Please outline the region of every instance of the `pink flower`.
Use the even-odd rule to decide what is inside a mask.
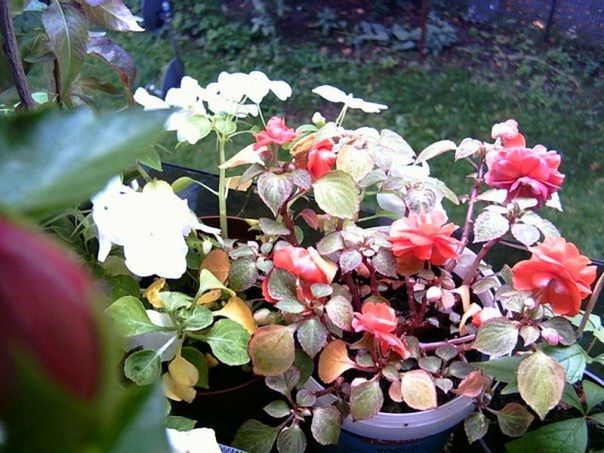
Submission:
[[[314,145],[308,152],[308,162],[307,167],[313,178],[314,179],[318,179],[331,171],[336,161],[336,154],[332,151],[333,145],[329,139],[325,139]]]
[[[485,307],[480,310],[476,315],[472,316],[472,324],[477,327],[479,327],[488,320],[500,317],[502,317],[501,313],[497,307]]]
[[[329,283],[333,277],[326,273],[323,263],[317,261],[317,256],[311,255],[310,251],[302,247],[285,246],[275,251],[273,255],[274,267],[285,270],[305,281],[311,283]]]
[[[485,182],[492,187],[507,190],[508,194],[508,202],[519,197],[535,198],[538,202],[538,206],[542,206],[560,187],[564,180],[564,175],[558,171],[560,163],[560,155],[554,151],[548,151],[541,145],[536,145],[533,149],[520,147],[494,150],[487,153],[486,160],[488,171],[485,175]]]
[[[352,322],[352,326],[356,332],[364,331],[374,336],[379,342],[381,352],[384,356],[390,350],[394,351],[402,357],[405,357],[406,351],[400,338],[394,335],[393,333],[397,326],[398,322],[395,312],[387,303],[380,303],[366,302],[361,309],[362,313],[354,313],[355,317]]]
[[[581,255],[576,246],[562,238],[546,238],[543,243],[531,248],[532,255],[530,259],[519,262],[512,268],[514,288],[521,291],[530,291],[537,302],[551,305],[554,314],[573,316],[579,313],[581,301],[591,293],[591,285],[596,277],[596,266],[588,266],[590,262],[589,258]]]
[[[102,359],[98,320],[91,305],[94,295],[93,282],[89,273],[69,257],[69,253],[43,235],[28,231],[0,217],[0,304],[2,311],[0,318],[0,352],[3,362],[0,372],[0,400],[5,399],[18,382],[12,382],[12,362],[17,355],[22,354],[21,358],[31,358],[47,377],[72,394],[85,400],[92,400],[96,395],[102,376]]]
[[[519,133],[518,125],[517,121],[513,119],[510,119],[502,123],[496,123],[493,127],[491,133],[492,138],[495,139],[500,138],[504,147],[525,147],[526,145],[525,139],[523,135]]]
[[[446,224],[446,215],[440,211],[435,211],[429,214],[423,213],[417,214],[413,213],[394,222],[391,226],[389,240],[392,244],[392,251],[396,258],[403,259],[413,257],[422,261],[428,261],[435,265],[442,265],[451,258],[457,257],[457,248],[460,242],[451,236],[458,226],[451,223]]]
[[[256,135],[256,142],[254,145],[254,150],[270,144],[275,144],[282,145],[291,142],[297,135],[293,129],[287,127],[283,118],[275,117],[271,117],[267,123],[265,129]]]

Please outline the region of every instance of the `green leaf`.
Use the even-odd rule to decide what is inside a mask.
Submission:
[[[271,451],[275,442],[279,431],[279,427],[272,427],[264,424],[256,420],[248,420],[239,428],[233,441],[233,446],[249,453],[266,453]]]
[[[215,357],[225,364],[233,366],[248,363],[250,359],[247,352],[248,344],[250,340],[250,334],[238,323],[229,319],[221,319],[215,323],[211,329],[206,333],[200,336],[201,339],[209,344]]]
[[[254,373],[266,376],[274,376],[282,374],[290,368],[294,361],[295,355],[295,346],[293,333],[293,329],[289,327],[277,325],[270,325],[259,328],[253,335],[250,341],[249,348],[249,353],[253,363]]]
[[[231,264],[231,266],[228,279],[230,288],[236,292],[241,292],[250,288],[256,281],[258,277],[258,270],[255,259],[249,258],[240,258],[235,260]]]
[[[191,297],[183,293],[178,292],[162,291],[160,295],[161,300],[165,307],[168,311],[173,312],[183,307],[188,307],[192,304],[193,300]]]
[[[297,296],[296,291],[296,279],[292,274],[280,269],[274,269],[267,278],[269,279],[268,284],[268,291],[271,297],[278,300],[289,299],[295,300]]]
[[[234,291],[224,286],[214,275],[214,274],[207,269],[202,269],[199,276],[199,287],[196,295],[196,299],[208,291],[214,289],[219,289],[227,291],[230,295],[235,295]]]
[[[566,381],[572,384],[578,381],[583,377],[588,357],[582,347],[577,344],[565,347],[544,345],[540,348],[543,352],[557,361],[566,371]]]
[[[278,175],[271,172],[266,172],[259,177],[257,184],[258,193],[260,197],[269,209],[270,209],[276,217],[280,209],[289,198],[293,190],[294,186],[291,175],[287,174]]]
[[[501,431],[506,435],[512,437],[518,437],[523,435],[534,420],[534,416],[523,406],[517,403],[508,403],[500,410],[495,413],[497,417]]]
[[[135,61],[120,45],[104,36],[94,36],[89,39],[87,47],[87,53],[98,58],[111,68],[115,72],[129,97],[131,92],[131,88],[137,73]],[[162,170],[161,163],[157,151],[151,150],[146,155],[146,159],[140,161],[158,171]]]
[[[141,386],[153,384],[160,376],[161,372],[161,358],[157,351],[149,350],[142,350],[134,353],[127,357],[124,364],[124,372],[127,378]]]
[[[134,162],[140,151],[153,142],[163,129],[164,113],[131,111],[109,114],[94,114],[91,110],[82,109],[69,111],[48,111],[0,117],[0,203],[8,208],[29,214],[44,214],[80,203],[102,188],[110,177]],[[81,139],[84,130],[86,140]]]
[[[157,150],[150,148],[146,153],[139,157],[138,162],[157,171],[164,171],[161,163],[161,158]]]
[[[300,373],[298,369],[294,367],[290,367],[286,372],[276,376],[269,376],[265,378],[265,382],[268,387],[273,390],[289,398],[291,392],[295,386],[299,384],[300,380]]]
[[[468,438],[470,444],[480,439],[485,436],[488,430],[489,426],[489,421],[485,415],[480,412],[474,413],[464,420],[464,429]]]
[[[68,104],[71,94],[71,85],[79,74],[87,53],[88,37],[88,22],[82,8],[78,4],[63,2],[55,0],[42,12],[42,21],[48,37],[50,48],[56,58],[59,68],[61,92],[61,99]]]
[[[549,411],[559,403],[561,399],[565,383],[565,375],[564,368],[554,360],[542,352],[538,350],[522,361],[518,369],[517,380],[520,394],[523,399],[539,416],[543,420]]]
[[[542,326],[553,329],[559,334],[560,338],[560,344],[567,346],[576,343],[576,338],[574,330],[571,323],[564,317],[556,316],[542,323]]]
[[[481,325],[477,333],[473,347],[478,350],[493,357],[497,357],[509,354],[512,352],[517,343],[518,335],[518,327],[508,319],[500,317],[488,321]]]
[[[592,409],[600,404],[604,399],[604,388],[593,382],[588,380],[583,380],[582,384],[584,392],[587,409],[588,414]]]
[[[583,405],[583,404],[576,391],[574,387],[570,384],[566,383],[564,388],[563,395],[561,401],[565,402],[565,403],[570,405],[582,413],[586,412],[585,411]]]
[[[298,424],[294,424],[293,426],[284,428],[277,437],[277,448],[280,453],[305,453],[307,442],[306,436]]]
[[[275,304],[275,307],[282,311],[286,313],[290,313],[297,314],[302,313],[306,307],[296,300],[290,299],[284,299]]]
[[[312,317],[301,324],[297,330],[297,338],[304,351],[313,359],[321,350],[325,345],[327,341],[328,332],[326,328],[323,324],[317,317]]]
[[[509,221],[500,214],[492,211],[483,211],[476,219],[474,225],[474,243],[485,242],[502,236],[509,230]]]
[[[193,309],[189,317],[185,321],[185,330],[195,331],[203,329],[209,326],[213,321],[213,313],[204,306],[196,305]]]
[[[180,431],[189,431],[194,429],[197,422],[194,420],[184,417],[170,415],[166,417],[166,428],[173,429]]]
[[[313,188],[316,201],[319,207],[325,212],[335,217],[346,219],[353,219],[358,212],[360,207],[360,196],[354,181],[350,175],[340,170],[336,170],[328,173],[318,180],[313,183]]]
[[[287,416],[291,413],[291,409],[285,401],[281,400],[273,401],[264,407],[263,409],[266,413],[272,417],[277,418],[283,418]]]
[[[145,310],[141,301],[131,296],[125,296],[116,301],[106,309],[107,315],[111,318],[120,334],[126,337],[137,335],[142,333],[162,330],[162,328],[152,323]]]
[[[588,437],[587,428],[587,424],[584,418],[576,418],[547,425],[534,431],[527,433],[521,438],[506,444],[506,450],[511,453],[524,453],[528,452],[551,453],[576,453],[586,451]]]
[[[452,151],[457,149],[457,145],[450,140],[441,140],[430,145],[423,150],[418,156],[415,163],[420,163],[428,160],[433,158],[446,152]]]
[[[182,348],[181,353],[182,357],[190,363],[195,366],[198,371],[199,376],[197,384],[194,386],[209,389],[208,374],[208,366],[207,361],[203,353],[196,348],[191,346],[187,346]]]
[[[295,359],[294,364],[297,370],[299,370],[300,376],[299,381],[297,384],[298,388],[301,388],[305,384],[312,374],[314,370],[314,361],[306,354],[302,351],[298,349],[295,354]]]
[[[507,383],[511,383],[516,381],[516,376],[518,368],[524,357],[520,356],[512,356],[510,357],[504,357],[490,360],[483,362],[472,362],[471,365],[481,370],[486,374],[494,378],[495,380]]]
[[[325,309],[330,321],[340,329],[348,331],[352,329],[353,312],[354,312],[351,302],[343,296],[339,295],[335,295],[325,306]]]
[[[317,399],[314,392],[306,389],[302,389],[297,392],[296,397],[296,405],[304,407],[312,407],[316,403]]]
[[[281,223],[271,219],[265,218],[259,218],[259,224],[260,228],[264,234],[269,235],[273,235],[277,236],[282,235],[287,235],[291,233],[287,227]]]
[[[353,420],[361,420],[371,418],[377,414],[381,408],[384,402],[384,397],[379,384],[379,375],[371,380],[367,380],[351,387],[350,406],[350,410]]]
[[[337,408],[333,406],[327,406],[323,407],[317,407],[313,409],[313,416],[311,424],[311,431],[315,439],[322,445],[337,444],[339,439],[341,426],[341,415]]]
[[[593,414],[588,417],[592,419],[594,420],[599,424],[603,426],[604,426],[604,412],[600,412],[602,413]]]
[[[145,31],[138,24],[135,18],[130,11],[124,4],[122,0],[104,0],[96,6],[92,6],[85,1],[81,3],[89,19],[95,24],[113,31]]]
[[[401,381],[401,394],[405,403],[412,408],[418,410],[423,410],[432,409],[437,407],[437,397],[435,385],[430,375],[425,370],[412,370],[402,374]]]
[[[111,286],[110,295],[112,300],[116,300],[122,297],[127,296],[137,297],[140,293],[139,283],[133,278],[128,275],[114,275],[106,278],[107,283]]]

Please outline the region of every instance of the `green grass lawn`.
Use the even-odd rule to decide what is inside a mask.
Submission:
[[[433,141],[449,138],[457,142],[465,137],[489,139],[491,124],[516,117],[530,145],[540,143],[561,153],[563,157],[562,171],[568,176],[560,196],[566,212],[559,213],[547,208],[543,214],[557,224],[566,238],[578,244],[585,253],[593,257],[604,258],[604,220],[600,203],[604,200],[602,147],[604,132],[601,114],[601,80],[583,80],[573,64],[555,53],[543,63],[508,64],[499,72],[481,63],[484,53],[477,55],[462,49],[456,53],[466,59],[431,58],[425,65],[406,64],[407,53],[366,55],[354,59],[314,44],[282,46],[274,50],[268,45],[251,45],[242,51],[216,52],[185,42],[182,48],[188,74],[198,79],[202,85],[214,80],[220,71],[237,71],[262,70],[272,78],[282,78],[292,85],[295,94],[286,103],[268,102],[265,114],[284,114],[290,125],[308,121],[315,110],[320,110],[328,117],[336,113],[310,91],[313,87],[327,82],[365,99],[386,103],[390,109],[379,115],[354,114],[347,117],[347,127],[366,125],[381,128],[388,127],[402,134],[418,152]],[[166,40],[146,34],[115,37],[135,56],[139,71],[139,84],[156,81],[172,55]],[[210,171],[215,171],[216,160],[214,144],[203,142],[194,147],[184,145],[162,158],[166,161]],[[452,155],[445,155],[432,161],[433,174],[448,182],[457,193],[467,192],[469,166],[461,161],[454,169]],[[166,136],[165,146],[173,149],[174,141]],[[461,212],[453,210],[453,218],[459,221]],[[501,47],[494,47],[493,54],[501,55]]]

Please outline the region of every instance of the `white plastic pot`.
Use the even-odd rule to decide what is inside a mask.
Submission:
[[[424,452],[439,451],[451,430],[474,411],[473,398],[459,396],[435,409],[411,413],[390,413],[380,412],[371,419],[355,421],[349,416],[343,422],[342,426],[343,430],[339,445],[343,451],[395,451],[399,452],[412,451]],[[490,307],[495,304],[494,297],[491,291],[486,291],[478,296],[484,306]],[[325,388],[311,376],[305,387],[313,391],[320,391]],[[336,401],[336,397],[328,394],[319,398],[317,405],[329,405]],[[470,249],[464,249],[463,257],[458,261],[467,262],[472,262],[476,255]],[[457,264],[453,272],[460,277],[464,278],[470,267]],[[483,275],[490,275],[493,271],[484,271]]]

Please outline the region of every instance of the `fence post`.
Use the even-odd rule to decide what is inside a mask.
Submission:
[[[553,20],[555,15],[557,3],[557,0],[552,0],[548,17],[545,31],[544,40],[548,39],[550,34],[552,23],[553,25]]]

